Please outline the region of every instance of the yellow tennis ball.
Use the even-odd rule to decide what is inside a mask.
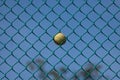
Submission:
[[[60,33],[57,33],[54,37],[54,41],[56,44],[61,45],[65,43],[66,41],[66,36],[65,38],[64,34]]]

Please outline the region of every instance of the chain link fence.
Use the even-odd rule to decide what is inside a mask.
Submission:
[[[0,0],[0,80],[120,80],[120,0]],[[55,44],[53,40],[54,35],[58,33],[58,32],[62,32],[66,37],[67,39],[65,44],[60,46]]]

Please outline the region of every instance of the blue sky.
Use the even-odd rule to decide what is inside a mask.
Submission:
[[[27,80],[31,78],[33,72],[32,72],[26,67],[26,63],[35,59],[40,58],[44,59],[46,62],[46,69],[48,72],[55,67],[56,69],[61,66],[66,66],[70,70],[74,72],[79,70],[87,64],[88,60],[95,64],[102,65],[101,74],[108,75],[110,79],[115,80],[119,80],[120,76],[120,15],[120,0],[32,0],[1,0],[0,3],[0,79],[5,80],[9,79],[10,80],[15,80],[13,79],[22,80]],[[54,35],[59,32],[62,32],[66,36],[67,40],[65,44],[61,46],[56,45],[53,40]]]

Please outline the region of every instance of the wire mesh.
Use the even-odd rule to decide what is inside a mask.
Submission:
[[[3,80],[119,80],[120,78],[120,0],[0,0],[0,79]],[[62,32],[66,37],[67,39],[65,44],[60,46],[55,44],[53,40],[54,35],[59,32]]]

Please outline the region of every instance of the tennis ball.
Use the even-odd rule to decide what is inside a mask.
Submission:
[[[60,33],[57,33],[54,37],[54,41],[56,44],[61,45],[65,43],[66,41],[66,36],[65,38],[64,34]]]

